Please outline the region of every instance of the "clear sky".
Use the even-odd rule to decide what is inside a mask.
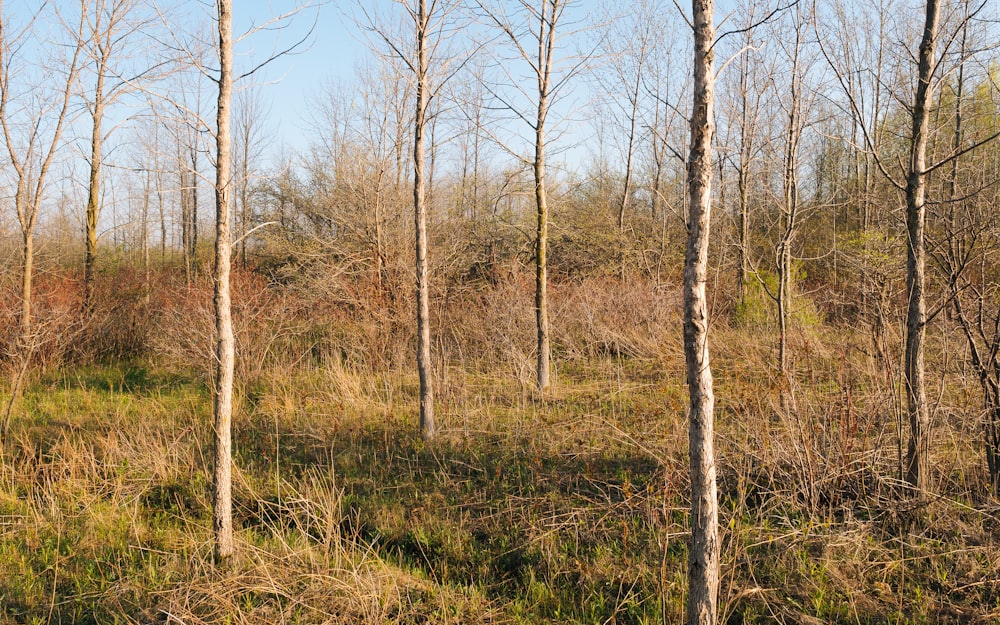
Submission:
[[[357,61],[370,53],[356,26],[351,21],[350,12],[355,4],[354,0],[332,0],[319,5],[315,2],[289,19],[287,26],[279,30],[265,30],[254,34],[238,46],[238,52],[247,64],[266,60],[276,50],[280,51],[307,37],[307,41],[292,54],[275,59],[258,78],[264,100],[271,106],[270,123],[277,141],[291,149],[300,150],[307,146],[306,127],[308,123],[310,102],[318,95],[324,83],[340,78],[350,79]],[[234,4],[234,30],[238,33],[246,32],[251,19],[257,24],[271,16],[283,15],[303,4],[300,0],[238,0]]]

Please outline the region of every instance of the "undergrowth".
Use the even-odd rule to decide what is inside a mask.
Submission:
[[[254,304],[248,330],[270,341],[242,365],[234,432],[237,559],[223,571],[211,566],[210,401],[205,367],[196,365],[197,318],[188,327],[172,350],[89,365],[67,363],[32,379],[16,408],[13,427],[0,449],[0,623],[682,623],[688,510],[686,394],[675,297],[634,291],[601,298],[593,289],[556,288],[558,384],[544,399],[532,390],[520,333],[531,318],[499,320],[515,305],[495,292],[478,322],[457,305],[443,313],[454,331],[437,346],[449,355],[436,363],[439,439],[428,445],[416,433],[417,378],[393,352],[360,349],[375,332],[356,318],[326,316],[327,334],[294,316],[271,322],[266,302]],[[933,447],[935,497],[918,503],[901,496],[898,455],[901,411],[894,367],[868,348],[870,339],[855,329],[818,325],[792,333],[795,373],[787,380],[773,372],[774,348],[762,328],[718,323],[713,329],[722,543],[721,617],[725,623],[988,623],[1000,618],[1000,549],[997,544],[998,510],[986,495],[970,414],[977,399],[951,377],[941,378]],[[950,377],[961,373],[943,341],[928,356]],[[367,331],[335,342],[351,328]]]

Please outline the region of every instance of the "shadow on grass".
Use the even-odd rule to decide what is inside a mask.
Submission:
[[[144,364],[139,362],[123,362],[111,364],[80,367],[69,370],[49,383],[57,383],[61,388],[95,391],[107,393],[134,394],[142,395],[167,392],[187,386],[199,385],[193,377],[183,375],[179,373],[153,372]]]
[[[237,427],[235,445],[240,466],[258,475],[274,474],[276,457],[280,474],[292,480],[317,466],[328,472],[342,491],[341,532],[373,547],[380,556],[437,583],[479,588],[491,599],[537,617],[604,621],[613,615],[617,622],[660,622],[664,565],[672,572],[683,568],[687,550],[683,540],[670,541],[664,554],[662,537],[676,518],[663,510],[677,508],[678,501],[663,502],[664,467],[648,455],[620,450],[612,452],[549,449],[530,440],[496,434],[423,443],[412,426],[390,420],[305,435],[294,428],[274,429],[274,423],[245,423]],[[237,501],[237,520],[245,528],[273,526],[287,503],[274,493],[259,501]]]

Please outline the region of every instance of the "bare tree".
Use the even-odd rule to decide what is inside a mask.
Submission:
[[[143,290],[143,304],[148,306],[151,293],[151,262],[150,221],[152,198],[155,188],[154,176],[158,174],[158,156],[157,151],[160,147],[155,140],[157,133],[157,120],[152,119],[147,123],[141,124],[136,128],[133,143],[135,151],[132,156],[131,173],[129,184],[129,205],[130,209],[129,222],[138,225],[138,240],[144,277]],[[137,186],[142,199],[136,202]],[[138,202],[139,208],[137,216],[133,209]],[[152,142],[146,137],[153,137]],[[129,249],[135,248],[134,243]]]
[[[537,213],[536,240],[536,297],[535,301],[537,332],[537,379],[539,391],[544,392],[550,388],[550,346],[547,291],[547,272],[548,202],[545,180],[545,129],[551,92],[552,57],[555,40],[555,27],[565,6],[558,0],[542,0],[538,21],[538,52],[535,66],[538,83],[538,104],[535,125],[535,155],[533,167]]]
[[[787,86],[787,98],[780,98],[785,120],[782,166],[782,197],[780,205],[780,222],[775,264],[778,280],[776,292],[771,294],[778,309],[779,339],[779,369],[783,375],[788,376],[788,324],[792,293],[792,273],[793,245],[802,207],[799,187],[800,147],[809,109],[805,78],[810,69],[808,60],[803,58],[804,38],[809,17],[801,5],[797,4],[789,11],[792,21],[789,43],[784,50],[788,58],[789,82]]]
[[[215,48],[219,65],[213,69],[207,68],[199,51],[206,47],[175,39],[176,46],[201,76],[210,77],[217,88],[214,161],[215,171],[214,189],[216,214],[214,255],[213,302],[215,325],[213,421],[214,431],[213,525],[215,537],[214,558],[219,566],[228,561],[234,553],[232,506],[232,428],[235,351],[230,280],[232,260],[231,224],[232,220],[232,165],[231,108],[234,79],[233,64],[232,0],[216,0],[214,17]],[[196,91],[195,108],[188,107],[182,100],[167,98],[182,115],[183,125],[196,137],[186,147],[190,149],[192,190],[197,193],[197,160],[199,143],[197,139],[200,130],[212,127],[200,114],[200,91]],[[287,13],[254,25],[240,39],[265,28],[279,29],[302,8],[298,7]],[[248,76],[272,60],[302,44],[304,38],[282,52],[278,52],[243,75]],[[196,211],[197,199],[194,195],[190,210]],[[196,225],[196,213],[188,213]]]
[[[989,479],[989,489],[994,497],[1000,497],[1000,312],[994,304],[998,299],[1000,287],[995,277],[1000,269],[997,262],[1000,257],[1000,223],[995,208],[1000,194],[995,189],[998,153],[993,149],[974,159],[955,158],[936,192],[944,201],[930,202],[931,235],[927,252],[946,280],[950,314],[964,338],[971,364],[982,391],[984,453]],[[970,13],[980,4],[971,0],[963,0],[957,55],[957,70],[946,88],[942,87],[937,115],[942,111],[946,94],[953,97],[951,140],[947,148],[951,154],[960,154],[966,141],[989,132],[994,117],[992,100],[1000,93],[1000,86],[989,76],[975,75],[975,64],[969,62],[977,50],[995,49],[996,42],[980,37],[970,22]]]
[[[1000,297],[1000,287],[995,278],[1000,270],[1000,227],[995,208],[997,200],[996,195],[987,202],[970,202],[962,208],[962,214],[948,221],[945,231],[945,245],[931,254],[947,279],[951,304],[958,327],[965,340],[973,371],[977,377],[982,393],[982,430],[985,461],[989,479],[989,490],[994,497],[1000,498],[1000,310],[994,304]]]
[[[462,80],[449,96],[452,101],[459,102],[458,108],[465,118],[457,136],[461,147],[460,164],[460,191],[459,198],[463,216],[474,221],[478,218],[482,201],[483,171],[485,164],[484,151],[485,137],[482,129],[485,122],[486,104],[486,92],[483,83],[483,68],[481,63],[476,63],[465,80]]]
[[[405,191],[395,183],[401,168],[409,169],[409,156],[402,162],[399,145],[411,142],[409,129],[396,124],[401,108],[409,109],[413,90],[408,80],[399,80],[400,70],[389,63],[365,63],[357,68],[357,82],[353,85],[330,84],[317,105],[315,124],[321,128],[322,140],[313,145],[306,167],[307,184],[316,199],[301,206],[309,230],[305,235],[336,256],[353,259],[371,275],[371,282],[380,296],[398,297],[391,279],[388,252],[403,229],[402,220]]]
[[[929,162],[927,149],[936,83],[943,79],[943,64],[936,54],[941,10],[941,0],[926,0],[921,39],[916,55],[908,50],[906,56],[916,62],[915,86],[912,95],[912,104],[907,107],[910,131],[904,167],[905,179],[902,183],[893,176],[887,164],[887,155],[875,150],[874,130],[864,124],[863,106],[847,78],[852,68],[838,67],[821,36],[822,51],[845,93],[861,129],[866,147],[881,174],[904,194],[906,208],[907,288],[907,303],[903,374],[909,437],[903,470],[905,479],[914,494],[921,495],[928,490],[929,452],[929,412],[926,394],[924,344],[928,320],[926,286],[926,246],[925,239],[928,174],[1000,137],[1000,132],[986,133],[972,142]],[[962,30],[962,24],[977,16],[988,4],[987,0],[978,1],[948,32],[944,46],[952,47]],[[897,92],[897,100],[905,101],[905,97]]]
[[[912,125],[905,192],[906,199],[907,253],[907,313],[904,369],[907,400],[907,412],[910,424],[910,437],[907,448],[906,481],[920,493],[926,492],[928,486],[929,420],[924,374],[924,344],[927,320],[925,286],[925,263],[926,179],[927,175],[926,156],[928,136],[929,111],[928,106],[932,99],[932,80],[936,63],[935,58],[940,10],[939,0],[927,0],[925,22],[918,54],[918,76],[911,113]]]
[[[428,199],[428,187],[433,178],[434,142],[431,109],[434,101],[452,72],[449,66],[452,57],[440,44],[454,36],[453,15],[457,6],[452,0],[395,0],[413,26],[412,51],[392,36],[388,28],[378,23],[370,13],[366,13],[370,27],[413,76],[415,103],[412,127],[413,137],[413,191],[417,312],[417,366],[420,385],[420,433],[425,440],[434,439],[435,431],[432,364],[430,349],[431,338],[430,327],[428,241],[427,227]],[[431,130],[431,157],[429,171],[426,155],[425,135]]]
[[[994,497],[1000,497],[1000,309],[995,304],[1000,298],[1000,283],[995,279],[1000,273],[1000,221],[996,209],[1000,195],[995,190],[986,198],[984,191],[994,185],[998,164],[995,152],[991,157],[980,159],[981,166],[964,163],[949,174],[944,186],[947,214],[943,220],[943,240],[928,251],[947,283],[950,305],[958,328],[965,340],[972,369],[978,380],[982,394],[982,418],[984,455],[989,478],[989,489]],[[961,83],[963,79],[960,71],[956,93],[956,137],[962,133]]]
[[[253,212],[255,172],[262,154],[266,133],[264,126],[267,108],[262,99],[258,85],[253,85],[238,91],[236,97],[234,146],[235,148],[234,161],[236,191],[234,199],[238,202],[238,208],[235,214],[238,218],[238,246],[237,257],[242,268],[246,269],[248,265],[247,251],[249,234],[253,228]]]
[[[854,230],[860,235],[860,256],[852,261],[859,268],[860,288],[860,313],[869,318],[876,350],[884,357],[885,353],[890,280],[884,275],[883,267],[871,262],[873,226],[886,223],[885,216],[889,211],[880,208],[875,196],[880,184],[876,156],[881,153],[887,132],[891,101],[888,69],[886,61],[890,45],[889,25],[893,18],[892,0],[882,0],[876,5],[835,3],[832,8],[836,20],[823,20],[834,29],[817,33],[817,42],[835,68],[867,68],[867,71],[849,71],[839,75],[846,91],[857,106],[840,106],[852,124],[847,139],[854,158],[853,173]],[[869,24],[869,28],[858,28],[858,23]],[[835,41],[839,49],[833,50]]]
[[[527,64],[534,89],[530,90],[522,86],[511,70],[505,67],[502,71],[521,96],[533,104],[533,112],[527,112],[511,99],[494,92],[500,107],[512,112],[519,119],[530,127],[534,135],[532,158],[518,157],[531,167],[534,179],[534,195],[537,215],[535,237],[535,303],[537,338],[537,385],[540,392],[547,392],[550,387],[550,357],[551,353],[547,289],[547,263],[549,214],[546,170],[547,124],[553,101],[567,82],[583,65],[579,60],[570,68],[559,71],[556,61],[557,43],[562,33],[562,24],[569,0],[517,0],[508,6],[487,0],[475,0],[477,5],[488,24],[496,28],[515,51],[515,57]]]
[[[603,93],[608,95],[612,120],[620,120],[625,143],[621,148],[621,157],[624,162],[624,171],[622,175],[620,197],[616,198],[617,224],[621,247],[620,271],[623,278],[626,267],[625,220],[635,190],[636,164],[646,93],[644,87],[650,80],[647,69],[651,57],[659,51],[655,49],[656,31],[662,24],[656,19],[658,7],[650,1],[637,3],[628,17],[610,20],[611,27],[609,32],[602,35],[599,47],[606,64],[597,74],[598,83]]]
[[[430,345],[429,292],[428,284],[429,276],[427,253],[427,209],[425,199],[426,191],[424,179],[425,156],[424,133],[426,128],[429,92],[428,77],[428,37],[431,17],[436,3],[432,0],[429,12],[425,0],[417,0],[416,11],[410,11],[415,26],[416,56],[414,65],[416,98],[414,120],[414,191],[415,249],[417,308],[417,357],[420,386],[420,432],[427,441],[434,438],[435,430]]]
[[[711,209],[712,148],[715,87],[714,51],[715,37],[713,0],[692,0],[692,25],[694,33],[694,96],[691,117],[691,140],[688,164],[688,184],[690,195],[687,241],[683,277],[684,315],[684,346],[690,403],[689,416],[689,439],[691,494],[691,533],[688,569],[687,625],[714,625],[717,619],[720,550],[718,520],[718,506],[714,449],[714,404],[713,381],[709,358],[708,337],[709,322],[706,289]]]
[[[38,68],[38,74],[31,76],[38,81],[27,87],[27,91],[15,90],[14,80],[32,75],[15,64],[25,49],[26,40],[35,35],[30,29],[32,23],[20,30],[13,30],[0,1],[0,123],[9,164],[14,174],[14,204],[21,235],[21,305],[13,382],[3,424],[5,432],[9,423],[13,403],[29,365],[34,342],[32,322],[32,286],[34,270],[34,235],[47,177],[61,143],[63,132],[69,120],[71,102],[77,82],[83,37],[86,2],[82,0],[79,5],[80,14],[74,40],[68,45],[69,53],[65,67]]]
[[[652,169],[649,183],[651,217],[654,223],[668,212],[683,222],[687,219],[683,209],[687,206],[687,177],[685,172],[678,176],[680,191],[677,195],[669,193],[670,163],[686,171],[687,164],[686,143],[689,138],[689,113],[681,108],[681,104],[687,97],[687,92],[691,85],[691,74],[684,69],[679,76],[675,75],[681,67],[687,67],[687,62],[679,63],[673,58],[680,55],[675,42],[657,42],[665,48],[657,54],[653,54],[648,61],[649,76],[644,84],[644,89],[653,102],[652,118],[647,122],[649,137],[648,155]],[[668,28],[670,23],[664,19],[662,28]]]
[[[753,178],[753,166],[760,154],[762,140],[759,125],[762,120],[762,86],[764,82],[761,75],[762,64],[759,55],[761,44],[753,26],[757,18],[757,2],[749,2],[746,7],[741,35],[738,39],[740,48],[735,57],[736,84],[731,86],[725,93],[730,96],[728,129],[737,134],[735,151],[727,155],[735,168],[738,199],[737,212],[737,279],[738,301],[745,302],[746,287],[751,271],[750,247],[751,189]]]
[[[104,142],[108,138],[104,128],[104,119],[107,108],[135,86],[138,76],[122,76],[123,67],[117,66],[116,62],[123,51],[136,47],[135,36],[150,25],[150,19],[132,19],[140,4],[135,0],[91,0],[87,7],[86,26],[86,41],[81,43],[87,48],[93,68],[94,89],[87,94],[86,103],[92,122],[92,130],[90,147],[88,191],[85,219],[86,238],[84,308],[88,311],[92,305],[94,285],[94,268],[97,251],[97,230],[100,212],[101,186],[101,172]],[[139,76],[152,71],[148,69],[138,72]]]
[[[199,188],[201,181],[208,176],[200,171],[200,155],[202,151],[203,134],[207,133],[208,123],[203,112],[203,81],[205,72],[204,53],[201,49],[202,44],[198,42],[187,46],[198,45],[196,50],[186,50],[184,62],[196,70],[179,73],[173,87],[174,94],[164,97],[173,107],[171,129],[175,143],[175,164],[178,181],[176,189],[180,212],[181,248],[186,282],[191,285],[198,273]]]
[[[165,200],[164,177],[165,173],[161,151],[162,147],[160,139],[161,125],[158,120],[153,125],[152,141],[155,147],[151,151],[153,155],[152,165],[155,176],[155,184],[157,199],[157,207],[160,225],[160,263],[165,263],[168,240]]]
[[[230,275],[231,265],[231,105],[233,81],[232,58],[232,0],[217,0],[218,49],[219,57],[218,94],[216,133],[216,177],[215,188],[216,222],[214,292],[214,303],[216,334],[216,357],[214,413],[215,451],[213,491],[213,525],[215,533],[215,558],[217,564],[225,563],[234,552],[232,510],[232,453],[231,426],[233,406],[234,361],[234,335],[231,312]]]
[[[201,132],[202,128],[200,108],[201,95],[199,82],[195,99],[196,105],[194,118],[183,120],[177,140],[184,142],[178,144],[178,169],[181,178],[180,185],[182,218],[182,245],[186,279],[190,286],[198,273],[198,259],[197,250],[198,246],[199,206],[199,182],[202,175],[199,170],[199,156],[201,148]]]

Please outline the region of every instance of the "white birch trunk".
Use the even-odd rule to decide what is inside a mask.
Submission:
[[[213,488],[213,527],[215,535],[215,564],[224,564],[234,553],[232,513],[232,455],[231,426],[233,406],[234,362],[234,337],[231,314],[230,275],[231,263],[230,186],[230,108],[232,88],[232,29],[231,0],[218,0],[219,57],[220,69],[217,114],[216,157],[217,175],[215,188],[216,202],[216,229],[214,303],[217,340],[214,411],[215,457]]]
[[[715,38],[713,19],[713,0],[692,0],[694,35],[694,98],[691,116],[691,140],[688,176],[690,198],[687,241],[683,277],[684,311],[684,343],[690,403],[689,432],[691,483],[691,535],[688,568],[687,624],[692,625],[716,624],[719,578],[719,553],[717,493],[713,435],[714,423],[714,398],[708,346],[708,310],[706,294],[707,268],[710,226],[714,89],[713,45]]]

